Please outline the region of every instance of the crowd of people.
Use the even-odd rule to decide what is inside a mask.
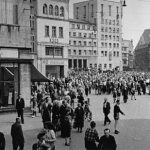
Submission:
[[[96,124],[92,119],[92,113],[90,109],[90,100],[89,95],[93,90],[95,95],[106,95],[104,100],[103,106],[104,120],[104,126],[111,123],[111,121],[108,116],[110,112],[111,107],[109,102],[107,98],[107,95],[112,95],[114,106],[114,118],[115,122],[114,129],[114,133],[117,134],[119,133],[117,126],[119,119],[119,113],[126,115],[121,110],[119,106],[121,99],[121,95],[123,98],[123,102],[126,104],[131,96],[131,100],[136,100],[135,92],[136,92],[140,95],[150,94],[150,74],[146,73],[128,72],[112,72],[92,74],[92,73],[88,71],[84,71],[77,74],[69,74],[67,78],[63,78],[59,79],[51,78],[49,83],[42,84],[38,83],[32,85],[31,91],[32,95],[30,103],[31,103],[32,118],[36,117],[37,113],[41,114],[43,124],[43,128],[40,133],[37,134],[38,143],[33,144],[32,149],[35,150],[41,149],[51,150],[55,150],[55,144],[57,132],[60,131],[61,133],[61,137],[64,138],[64,146],[70,146],[71,142],[71,131],[73,127],[77,132],[81,133],[83,132],[84,122],[86,120],[90,122],[90,128],[87,129],[85,133],[85,148],[88,150],[94,150],[98,147],[98,148],[104,150],[116,150],[117,146],[114,137],[110,133],[110,129],[106,128],[104,131],[104,135],[99,139],[98,133],[95,128]],[[23,132],[21,127],[21,123],[24,124],[24,119],[23,112],[25,105],[24,100],[20,95],[16,101],[16,108],[18,115],[21,119],[16,117],[16,123],[12,126],[11,135],[14,140],[18,131],[20,135],[21,139],[21,144],[13,140],[13,150],[17,150],[18,146],[22,150],[23,150],[24,146],[24,141]],[[111,149],[107,147],[109,142]],[[77,104],[74,102],[77,98]],[[97,146],[96,142],[99,142]]]

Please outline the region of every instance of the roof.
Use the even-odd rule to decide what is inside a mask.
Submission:
[[[142,45],[150,44],[150,29],[145,29],[142,35],[141,36],[139,41],[135,49],[135,50],[140,48]]]

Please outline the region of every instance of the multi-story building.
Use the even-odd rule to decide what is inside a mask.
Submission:
[[[142,35],[141,36],[139,41],[134,51],[134,69],[138,71],[150,71],[150,29],[145,29]]]
[[[83,20],[91,23],[95,23],[97,27],[97,40],[98,46],[97,44],[98,49],[97,56],[98,54],[98,59],[97,63],[99,68],[103,70],[110,70],[119,66],[121,71],[122,69],[122,55],[121,51],[122,33],[122,2],[117,2],[105,0],[88,0],[88,1],[77,3],[74,4],[74,19]]]
[[[97,69],[97,35],[96,26],[93,24],[89,23],[85,21],[81,21],[73,19],[71,19],[69,20],[70,24],[69,39],[68,56],[68,67],[71,68],[80,68],[78,69],[84,68],[84,69],[88,67],[96,67]]]
[[[123,38],[122,43],[122,55],[123,69],[124,71],[133,69],[133,41],[131,40],[124,40]]]
[[[33,9],[35,14],[36,14],[36,18],[34,36],[36,45],[37,53],[37,67],[40,72],[45,75],[48,76],[62,77],[67,75],[68,65],[68,55],[69,35],[69,20],[68,22],[69,14],[68,15],[69,7],[69,0],[38,0],[35,2],[33,1],[32,9]],[[37,7],[33,8],[35,5]]]
[[[15,101],[20,93],[25,100],[25,105],[28,106],[30,105],[30,100],[31,92],[30,94],[31,76],[31,64],[33,59],[33,55],[31,53],[31,47],[30,38],[31,34],[30,25],[30,1],[20,0],[0,0],[0,106],[2,106],[6,107],[12,105],[10,106],[15,106]]]

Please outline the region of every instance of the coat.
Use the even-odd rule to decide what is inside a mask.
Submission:
[[[0,150],[5,150],[5,138],[3,133],[1,131],[0,133]]]
[[[25,103],[23,98],[21,98],[19,102],[19,99],[16,100],[16,109],[19,110],[23,109],[25,107]]]
[[[16,123],[14,123],[11,128],[11,134],[13,143],[18,144],[23,144],[24,142],[24,138],[23,134],[22,127],[20,124]]]
[[[82,107],[79,108],[78,106],[75,110],[75,117],[76,127],[79,128],[77,127],[81,128],[84,127],[84,111]]]
[[[103,113],[105,114],[109,114],[110,112],[110,103],[108,102],[106,102],[106,108],[105,105],[105,101],[103,104]]]

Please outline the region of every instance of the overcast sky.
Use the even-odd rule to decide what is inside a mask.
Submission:
[[[135,47],[139,40],[144,30],[150,28],[150,0],[126,0],[127,7],[124,7],[123,10],[123,38],[125,39],[129,39],[129,40],[133,39],[134,47]],[[77,2],[84,1],[86,0],[70,0],[70,4]],[[120,0],[113,0],[115,1],[119,1]]]

